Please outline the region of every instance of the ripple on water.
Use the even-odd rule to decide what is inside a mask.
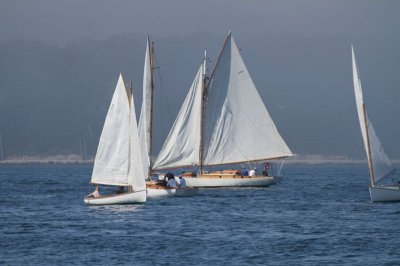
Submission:
[[[368,172],[364,165],[356,166],[312,166],[290,165],[285,168],[285,178],[279,184],[266,188],[202,189],[197,196],[189,198],[174,198],[154,200],[142,205],[103,206],[89,207],[84,205],[83,198],[90,190],[88,183],[91,173],[91,166],[0,166],[0,181],[8,187],[1,186],[0,201],[1,205],[0,220],[0,264],[27,265],[71,265],[94,264],[104,265],[117,264],[146,265],[362,265],[396,265],[400,260],[398,249],[400,242],[397,222],[400,217],[399,204],[373,204],[369,202],[368,187]]]

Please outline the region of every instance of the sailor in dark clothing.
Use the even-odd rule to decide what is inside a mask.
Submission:
[[[156,185],[165,186],[167,186],[168,179],[169,180],[173,178],[174,178],[174,174],[169,172],[170,173],[165,174],[164,179],[162,180],[158,180],[156,183]]]

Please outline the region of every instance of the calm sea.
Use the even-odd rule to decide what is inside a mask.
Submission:
[[[149,201],[144,205],[88,207],[84,205],[83,198],[90,190],[88,183],[92,169],[90,165],[31,165],[27,166],[0,166],[0,265],[226,265],[400,265],[400,204],[373,204],[369,202],[368,185],[369,181],[367,165],[289,165],[284,168],[284,179],[279,184],[266,188],[205,189],[196,196],[189,198],[171,198]]]

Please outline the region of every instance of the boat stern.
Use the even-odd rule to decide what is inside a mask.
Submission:
[[[391,202],[400,201],[400,188],[399,186],[389,185],[382,186],[384,185],[380,186],[369,187],[370,197],[372,202]]]

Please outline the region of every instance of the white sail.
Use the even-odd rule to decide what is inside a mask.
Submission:
[[[138,132],[137,122],[134,102],[133,95],[131,92],[130,111],[130,120],[129,139],[130,143],[129,158],[128,179],[128,183],[132,185],[133,191],[140,191],[146,189],[145,178],[147,176],[147,172],[144,172],[142,155]]]
[[[372,162],[374,181],[377,182],[388,174],[394,169],[388,157],[384,151],[381,143],[375,132],[374,128],[371,121],[369,119],[366,110],[364,111],[365,107],[363,97],[362,89],[357,66],[353,46],[352,48],[352,57],[353,79],[355,96],[360,126],[363,138],[364,146],[366,150],[367,159]],[[369,154],[368,147],[368,143],[370,148],[370,152]]]
[[[201,122],[201,101],[205,67],[205,62],[200,67],[190,89],[168,136],[154,164],[153,168],[156,169],[170,168],[186,166],[196,166],[200,164],[199,152],[200,146]]]
[[[140,115],[138,128],[139,132],[139,136],[142,153],[144,172],[147,176],[150,164],[151,153],[150,155],[151,127],[150,123],[151,119],[151,103],[152,93],[151,82],[152,84],[151,77],[150,48],[150,42],[148,37],[147,42],[145,58],[143,80],[143,97],[141,111]]]
[[[206,149],[204,163],[206,165],[213,165],[252,161],[292,156],[292,153],[278,132],[269,114],[262,101],[241,57],[238,49],[230,33],[229,34],[217,63],[208,88],[206,111],[204,141]]]
[[[128,179],[129,153],[129,149],[130,145],[129,141],[130,135],[129,131],[130,127],[130,106],[128,94],[121,74],[120,76],[106,117],[101,135],[95,159],[91,182],[96,184],[113,185],[129,185]]]

